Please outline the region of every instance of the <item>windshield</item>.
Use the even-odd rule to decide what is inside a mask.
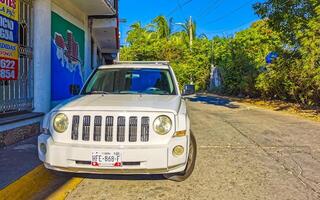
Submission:
[[[95,74],[91,78],[85,87],[83,91],[84,94],[143,94],[166,95],[176,95],[175,87],[173,81],[170,71],[166,69],[148,69],[125,68],[121,69],[103,69],[97,70]]]

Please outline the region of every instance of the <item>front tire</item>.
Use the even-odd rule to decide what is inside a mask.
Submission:
[[[191,131],[190,138],[189,149],[189,153],[188,158],[186,169],[182,172],[173,174],[163,174],[163,176],[167,179],[178,182],[181,182],[187,179],[192,173],[194,169],[196,161],[197,150],[197,146],[195,137],[194,136]]]

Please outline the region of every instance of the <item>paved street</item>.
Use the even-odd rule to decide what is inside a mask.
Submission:
[[[238,104],[213,97],[198,96],[189,101],[190,116],[192,121],[192,128],[198,142],[198,156],[195,170],[192,176],[184,182],[178,183],[165,180],[160,176],[89,176],[69,195],[67,199],[201,199],[273,199],[291,199],[320,199],[320,124],[277,112],[270,111]]]
[[[42,162],[38,159],[37,150],[37,137],[33,137],[23,141],[6,148],[0,150],[0,159],[1,163],[0,168],[0,190],[4,188],[30,171],[36,167]]]

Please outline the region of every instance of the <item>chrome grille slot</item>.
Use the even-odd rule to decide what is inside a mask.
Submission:
[[[121,116],[119,118],[118,116],[117,125],[117,141],[120,142],[124,142],[125,140],[125,117]]]
[[[81,141],[104,142],[128,142],[132,143],[139,142],[150,142],[150,117],[144,116],[145,117],[131,116],[105,116],[101,115],[86,115],[82,116],[78,115],[73,115],[71,122],[71,134],[69,137],[74,141],[83,140]]]
[[[129,120],[129,142],[136,142],[137,140],[137,117],[130,117]]]
[[[89,141],[90,137],[90,116],[84,116],[83,121],[83,125],[82,136],[82,140],[87,141]]]
[[[113,124],[114,118],[111,116],[107,116],[106,118],[105,133],[105,141],[110,142],[114,141],[113,140]]]
[[[141,120],[141,141],[144,142],[148,142],[149,140],[149,121],[150,121],[149,117],[142,117]]]
[[[94,121],[94,136],[93,134],[94,141],[101,141],[101,133],[102,117],[100,116],[95,116]]]
[[[72,123],[72,130],[71,139],[74,140],[78,140],[79,130],[79,116],[73,116]]]

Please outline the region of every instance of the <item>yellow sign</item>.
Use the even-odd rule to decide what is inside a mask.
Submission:
[[[19,22],[18,24],[19,16],[19,0],[0,0],[0,80],[18,80],[18,64],[19,52],[18,48],[19,48],[18,42]]]
[[[0,0],[0,14],[8,18],[18,21],[19,17],[19,0]]]
[[[12,58],[16,58],[16,60],[19,56],[19,54],[18,51],[19,53],[18,45],[14,43],[9,42],[1,40],[0,41],[0,57]]]

